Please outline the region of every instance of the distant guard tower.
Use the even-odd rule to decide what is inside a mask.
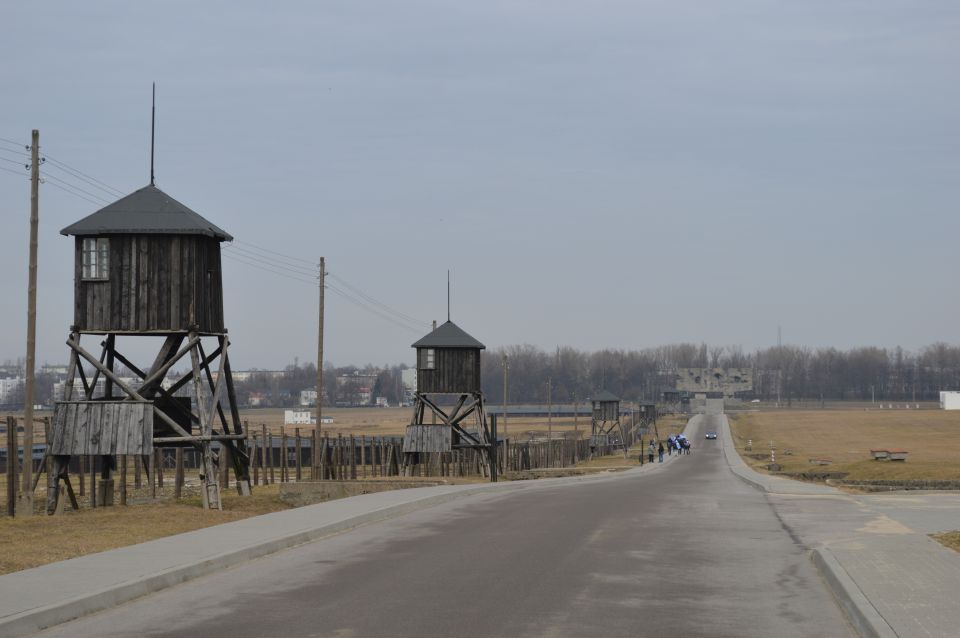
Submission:
[[[70,455],[142,455],[147,459],[156,447],[194,446],[202,455],[203,507],[222,509],[217,467],[229,460],[235,472],[240,493],[249,494],[249,461],[238,411],[228,355],[229,340],[224,326],[220,242],[233,240],[230,235],[151,184],[62,229],[61,234],[75,236],[75,282],[74,319],[67,344],[72,349],[63,398],[56,403],[50,445],[58,479],[65,478]],[[117,349],[119,339],[147,342],[150,337],[163,341],[151,366],[141,369]],[[99,358],[80,345],[82,335],[102,335]],[[189,361],[189,370],[171,384],[164,383],[169,370],[184,360]],[[117,373],[118,362],[139,379],[128,384]],[[72,397],[76,377],[83,386],[83,397]],[[109,481],[110,463],[105,461],[101,480]],[[204,338],[215,343],[211,351],[204,348]],[[176,396],[186,386],[188,396]]]
[[[418,454],[446,452],[456,449],[473,448],[481,451],[483,470],[489,474],[492,450],[492,435],[488,428],[481,386],[480,351],[486,347],[449,320],[412,345],[417,350],[417,390],[415,394],[413,416],[406,430],[403,446],[406,467],[410,466]],[[433,425],[424,421],[428,409],[439,421]],[[464,425],[468,418],[474,422],[474,429],[467,429]],[[451,406],[440,406],[445,398],[453,401]]]
[[[620,399],[606,390],[602,390],[595,395],[592,400],[591,445],[592,450],[601,445],[610,445],[610,435],[615,429],[619,432],[620,440],[626,457],[627,451],[626,436],[620,418]]]

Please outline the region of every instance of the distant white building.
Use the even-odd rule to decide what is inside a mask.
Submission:
[[[299,403],[300,406],[316,406],[316,399],[317,395],[316,390],[312,389],[308,389],[306,390],[301,390],[300,394]]]
[[[24,379],[17,377],[16,378],[0,379],[0,404],[7,404],[19,399],[18,394],[24,383]]]
[[[946,410],[960,410],[960,391],[940,391],[940,408]]]
[[[401,370],[401,382],[403,389],[403,401],[406,403],[412,403],[417,387],[417,371],[415,367],[413,368],[409,368]]]
[[[315,424],[316,420],[314,416],[314,412],[310,410],[288,410],[290,409],[284,411],[284,423],[288,425],[308,425]]]

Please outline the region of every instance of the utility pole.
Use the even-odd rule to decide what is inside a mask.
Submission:
[[[508,379],[509,363],[507,354],[503,353],[502,357],[503,373],[503,435],[505,439],[508,437],[508,419],[507,414],[508,392]]]
[[[547,383],[548,405],[548,440],[552,441],[552,379],[548,379]]]
[[[578,405],[576,393],[574,393],[572,397],[573,401],[574,413],[574,427],[577,438],[579,438],[578,415]]]
[[[23,469],[22,478],[23,506],[20,511],[28,515],[33,514],[33,494],[32,475],[34,382],[35,366],[36,331],[37,264],[38,242],[39,149],[39,131],[35,129],[32,131],[31,152],[31,207],[28,282],[28,303],[27,348],[25,370],[24,443]],[[15,462],[16,450],[8,450],[8,462]]]
[[[781,397],[782,375],[782,346],[781,327],[778,323],[777,331],[778,337],[777,360],[777,408],[780,408]]]
[[[324,321],[325,281],[326,272],[325,265],[325,257],[321,256],[319,268],[319,310],[318,333],[317,379],[316,386],[316,398],[315,402],[316,414],[316,441],[320,441],[322,418],[323,367]],[[314,449],[315,463],[319,463],[319,457]]]
[[[913,383],[912,396],[912,400],[915,404],[916,400],[916,392],[918,376],[918,361],[915,360],[914,365]]]

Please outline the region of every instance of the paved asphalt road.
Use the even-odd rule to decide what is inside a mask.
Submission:
[[[366,636],[456,637],[525,636],[683,636],[842,637],[854,635],[801,545],[786,530],[763,494],[729,472],[718,441],[703,440],[703,430],[719,428],[719,417],[708,415],[689,434],[694,444],[693,454],[672,461],[654,472],[504,494],[475,496],[288,550],[44,632],[42,636],[199,636],[212,637],[317,636],[342,638]]]

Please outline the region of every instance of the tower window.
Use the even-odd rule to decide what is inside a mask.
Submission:
[[[108,279],[109,273],[109,238],[85,238],[82,240],[81,259],[83,280],[104,280]]]
[[[419,369],[424,370],[431,370],[435,369],[435,350],[433,349],[424,348],[419,351],[420,355]]]

